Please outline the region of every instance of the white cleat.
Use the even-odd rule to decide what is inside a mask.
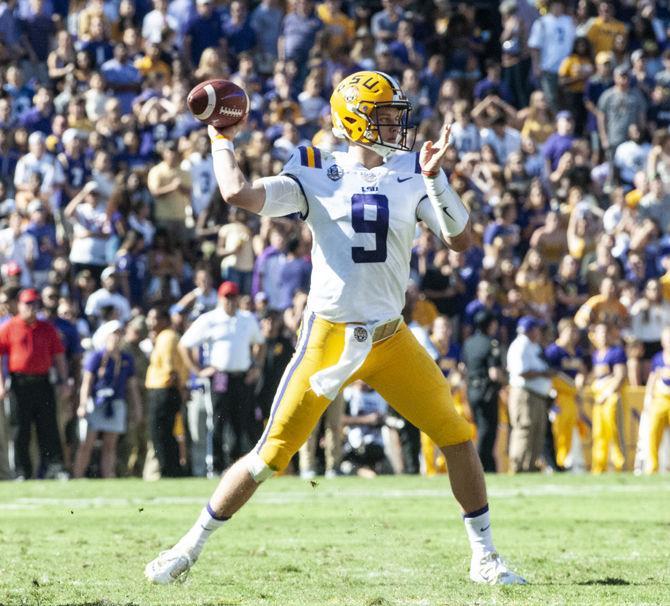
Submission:
[[[159,553],[159,556],[147,564],[144,571],[145,576],[151,583],[166,585],[178,581],[184,581],[188,572],[195,562],[189,555],[175,548]]]
[[[473,556],[471,561],[470,574],[470,579],[475,582],[493,585],[503,585],[528,584],[525,579],[511,570],[496,551],[480,556]]]

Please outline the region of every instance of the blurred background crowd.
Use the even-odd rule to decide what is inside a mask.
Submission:
[[[452,382],[456,403],[470,420],[487,471],[658,469],[664,430],[670,420],[670,334],[661,338],[670,316],[670,4],[665,0],[557,1],[267,0],[11,0],[0,2],[0,310],[9,327],[0,333],[6,383],[0,408],[0,478],[137,475],[150,478],[219,472],[258,438],[271,412],[273,395],[292,352],[309,285],[311,234],[298,218],[263,219],[225,205],[217,189],[207,133],[184,103],[192,85],[212,77],[232,79],[249,93],[250,117],[235,143],[240,164],[249,179],[277,174],[298,146],[347,149],[332,133],[329,100],[334,85],[353,71],[376,69],[395,75],[412,104],[417,149],[452,120],[452,146],[442,166],[471,213],[475,245],[465,253],[448,252],[423,225],[417,229],[405,318]],[[317,473],[444,472],[438,450],[364,385],[353,385],[333,403],[293,468],[307,478]],[[226,335],[207,332],[210,311],[232,320]],[[52,357],[35,365],[29,351],[40,349]],[[60,347],[40,327],[40,321],[55,327]]]

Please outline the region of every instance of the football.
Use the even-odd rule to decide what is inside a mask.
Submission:
[[[190,92],[187,98],[187,103],[190,110],[197,119],[216,128],[223,128],[231,126],[237,123],[245,117],[249,110],[249,99],[245,91],[240,87],[232,82],[221,79],[211,79],[196,85]]]

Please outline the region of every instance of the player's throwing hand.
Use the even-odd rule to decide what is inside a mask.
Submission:
[[[422,172],[427,176],[435,176],[440,168],[441,162],[449,146],[449,141],[452,124],[452,122],[445,122],[442,128],[439,140],[435,143],[430,140],[424,142],[420,151],[419,160]]]
[[[208,125],[208,134],[211,140],[213,141],[218,138],[222,137],[231,141],[233,141],[235,137],[242,129],[247,120],[246,116],[234,125],[222,128],[216,128],[212,125]]]

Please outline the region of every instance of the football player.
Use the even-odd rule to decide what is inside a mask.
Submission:
[[[558,338],[545,349],[545,356],[551,368],[555,373],[552,378],[553,387],[556,392],[555,405],[552,409],[550,416],[552,420],[552,429],[556,454],[556,463],[561,469],[565,467],[567,457],[571,450],[573,431],[577,426],[580,410],[582,406],[581,393],[583,387],[586,370],[583,358],[583,353],[578,345],[580,335],[574,322],[568,318],[564,318],[558,322]]]
[[[596,349],[592,355],[593,376],[592,387],[594,402],[592,417],[592,473],[599,474],[607,470],[608,461],[610,455],[615,471],[622,471],[625,464],[624,448],[621,422],[622,412],[621,391],[626,378],[626,366],[627,360],[624,348],[613,343],[612,330],[606,323],[602,322],[594,327],[592,339]]]
[[[484,476],[467,421],[456,412],[446,378],[400,317],[409,278],[410,257],[417,221],[423,220],[451,249],[464,250],[470,243],[469,213],[450,187],[440,164],[448,148],[450,126],[446,123],[437,142],[425,141],[419,154],[411,152],[410,103],[395,80],[382,72],[364,71],[351,74],[337,86],[330,100],[334,134],[349,141],[348,151],[328,153],[313,147],[298,147],[280,175],[247,182],[235,159],[233,141],[238,125],[217,131],[210,127],[215,172],[223,198],[231,204],[264,216],[279,217],[297,213],[313,233],[311,287],[295,353],[280,383],[264,433],[252,451],[229,468],[193,527],[172,547],[147,565],[144,574],[155,583],[170,583],[192,567],[209,536],[245,504],[264,480],[285,468],[335,396],[347,384],[360,379],[377,391],[395,410],[428,435],[439,446],[447,459],[453,492],[460,505],[472,551],[470,578],[476,582],[494,584],[520,584],[526,581],[507,566],[494,548]]]
[[[645,392],[645,411],[649,417],[649,427],[647,473],[656,473],[659,468],[659,449],[664,431],[670,424],[670,327],[666,326],[663,330],[661,335],[662,351],[653,356],[651,363],[651,372],[648,379]]]

